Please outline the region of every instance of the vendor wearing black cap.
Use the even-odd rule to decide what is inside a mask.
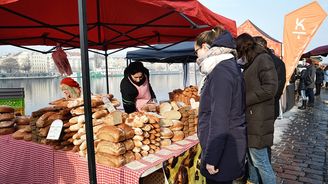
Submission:
[[[144,65],[140,62],[133,62],[128,65],[128,66],[124,71],[124,77],[121,82],[120,87],[120,89],[122,96],[123,105],[125,112],[130,113],[137,111],[142,111],[143,107],[144,107],[148,104],[157,102],[156,101],[156,97],[152,88],[149,81],[149,70],[143,66]]]

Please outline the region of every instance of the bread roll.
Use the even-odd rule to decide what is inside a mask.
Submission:
[[[143,134],[144,138],[149,138],[150,136],[151,135],[147,132],[144,132]]]
[[[135,160],[135,156],[133,152],[132,151],[128,151],[122,156],[124,156],[126,163],[127,163],[131,162]]]
[[[143,141],[144,139],[145,138],[141,135],[135,135],[133,138],[133,140]]]
[[[121,141],[125,140],[125,132],[121,129],[114,126],[110,126],[106,125],[108,126],[103,126],[103,127],[99,129],[98,133],[96,134],[98,138],[104,140],[114,142],[116,143]]]
[[[153,144],[151,144],[149,145],[151,149],[156,149],[157,146]]]
[[[140,160],[142,157],[141,153],[137,152],[133,153],[135,154],[135,158],[136,160]]]
[[[46,126],[48,127],[40,128],[39,132],[39,136],[44,137],[46,137],[50,128],[50,126]]]
[[[183,131],[174,131],[174,133],[173,131],[174,135],[172,139],[170,139],[174,142],[178,141],[183,140],[185,135],[184,135]]]
[[[125,139],[129,139],[133,138],[135,134],[134,135],[134,130],[129,126],[125,124],[119,124],[117,127],[122,129],[124,131],[125,135]]]
[[[143,133],[142,129],[138,128],[134,128],[134,131],[135,135],[143,135]]]
[[[22,129],[26,132],[29,132],[29,134],[32,130],[30,125],[17,125],[16,128],[18,129]]]
[[[55,112],[47,112],[43,114],[36,122],[36,126],[39,128],[46,127],[44,126],[48,126],[53,122],[49,122],[48,119],[51,115],[55,114]]]
[[[151,149],[147,152],[150,154],[156,153],[155,152],[155,150],[153,149]]]
[[[97,111],[92,114],[92,118],[97,119],[101,118],[107,115],[108,113],[108,111],[106,110],[99,110],[101,111]]]
[[[172,126],[169,128],[173,131],[182,130],[184,125],[181,121],[176,120],[172,120]]]
[[[32,112],[32,117],[34,118],[39,117],[48,112],[54,112],[58,111],[57,112],[63,109],[63,107],[60,107],[51,106],[43,108],[42,108],[36,111]]]
[[[22,129],[20,130],[18,130],[12,134],[12,137],[15,139],[20,140],[24,138],[24,137],[27,133]]]
[[[181,118],[181,114],[180,112],[175,110],[171,110],[171,111],[164,112],[162,115],[164,118],[174,120],[179,120]]]
[[[69,120],[70,125],[77,124],[78,122],[78,120],[79,116],[74,116],[76,117],[73,117],[70,119]]]
[[[125,145],[122,143],[115,143],[107,141],[100,141],[97,146],[97,149],[96,147],[97,152],[107,153],[111,155],[118,156],[124,154],[126,151]]]
[[[141,148],[139,147],[134,147],[132,151],[136,153],[137,153],[141,152]]]
[[[4,105],[0,105],[0,113],[14,113],[14,108],[13,108],[9,106]]]
[[[0,121],[0,128],[4,128],[13,127],[14,123],[14,121]]]
[[[141,147],[143,145],[141,141],[137,140],[133,140],[135,147]]]
[[[171,139],[163,139],[163,141],[162,139],[160,143],[161,145],[162,148],[163,146],[165,146],[163,147],[168,146],[172,144]]]
[[[26,133],[28,134],[25,134],[23,139],[26,141],[32,141],[32,134],[30,133]]]
[[[173,123],[171,119],[161,119],[159,123],[161,127],[169,127],[173,125]]]
[[[133,149],[134,148],[134,144],[133,140],[130,139],[123,142],[123,143],[125,147],[126,150],[128,151]]]
[[[29,125],[31,120],[31,117],[29,116],[17,116],[15,119],[16,126],[17,125]]]
[[[172,107],[170,103],[166,102],[165,102],[161,104],[160,104],[159,108],[161,109],[159,110],[161,115],[164,115],[162,114],[168,111],[171,111],[172,109]]]
[[[148,132],[149,131],[153,128],[152,127],[150,124],[145,124],[147,125],[144,125],[141,129]]]
[[[142,156],[148,156],[149,153],[147,153],[149,152],[144,150],[140,152]]]
[[[97,163],[103,164],[110,167],[119,167],[123,166],[126,162],[125,157],[121,155],[119,156],[115,156],[108,154],[100,152],[97,152],[95,156],[96,158]]]
[[[69,128],[69,130],[75,132],[79,130],[82,126],[81,124],[73,124],[75,125],[71,125]]]
[[[165,139],[169,139],[173,137],[174,136],[172,131],[168,128],[161,128],[161,133],[160,131],[161,138]]]
[[[141,142],[145,145],[146,145],[150,144],[150,140],[149,139],[145,139]]]
[[[15,118],[14,113],[0,113],[0,121],[4,121],[11,120]]]
[[[87,149],[87,143],[88,142],[84,141],[80,144],[79,149],[79,150],[83,150]]]

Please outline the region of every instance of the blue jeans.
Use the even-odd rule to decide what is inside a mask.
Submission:
[[[253,183],[258,184],[259,182],[259,177],[260,175],[263,184],[276,184],[276,180],[275,175],[270,162],[269,159],[268,152],[268,148],[257,149],[255,148],[249,148],[248,156],[250,160],[250,162],[248,162],[249,170],[249,176],[248,180]]]

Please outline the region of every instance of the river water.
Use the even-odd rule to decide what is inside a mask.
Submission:
[[[62,94],[59,85],[61,78],[53,78],[51,79],[20,79],[0,80],[0,88],[24,88],[25,94],[25,114],[29,116],[32,112],[44,107],[48,106],[48,103],[52,101],[57,99],[62,98]],[[157,97],[157,101],[165,100],[169,100],[168,93],[174,90],[174,89],[183,88],[183,74],[177,74],[175,75],[151,75],[150,79],[152,87]],[[94,94],[102,94],[106,93],[106,78],[105,77],[101,78],[92,78],[90,84],[91,92]],[[113,94],[115,98],[117,98],[121,101],[120,87],[119,88],[122,77],[109,77],[109,92]],[[190,84],[195,84],[195,80],[193,75],[190,75]],[[82,78],[77,78],[76,80],[82,85]]]

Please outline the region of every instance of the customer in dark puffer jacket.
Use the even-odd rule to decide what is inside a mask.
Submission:
[[[274,100],[278,85],[277,73],[272,58],[265,49],[256,43],[253,37],[246,33],[245,33],[238,36],[236,41],[237,47],[238,57],[243,59],[246,63],[244,67],[244,75],[246,90],[246,117],[248,137],[248,142],[249,176],[248,180],[252,183],[259,183],[258,175],[260,176],[263,183],[268,184],[275,184],[276,182],[275,175],[270,162],[268,152],[268,148],[273,145],[274,123]]]

